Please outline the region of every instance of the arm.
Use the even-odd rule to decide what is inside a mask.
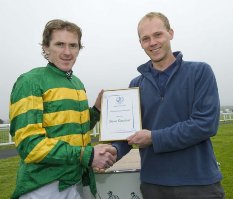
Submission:
[[[92,147],[87,145],[84,149],[84,154],[86,158],[82,159],[81,154],[81,147],[77,146],[72,146],[65,142],[57,139],[56,137],[52,138],[47,137],[47,133],[45,128],[43,126],[43,110],[44,108],[42,92],[40,87],[32,80],[25,77],[20,77],[15,84],[12,91],[11,96],[10,116],[11,122],[11,126],[10,133],[14,138],[17,149],[22,159],[25,163],[66,164],[82,164],[87,168],[92,151]]]
[[[112,146],[116,148],[117,154],[117,161],[119,160],[125,155],[132,149],[132,146],[127,143],[129,142],[125,141],[117,141],[115,142],[114,143],[113,141]]]
[[[160,129],[152,131],[152,136],[154,151],[159,153],[160,152],[166,152],[178,150],[186,148],[192,146],[208,139],[212,136],[216,135],[218,127],[220,110],[220,105],[217,85],[215,77],[210,67],[207,65],[197,72],[195,83],[195,91],[192,108],[190,116],[188,120],[179,122],[171,126],[164,129]]]
[[[134,136],[129,138],[129,144],[137,144],[141,147],[144,147],[153,144],[154,152],[156,153],[169,152],[187,148],[194,145],[206,140],[215,135],[217,131],[219,118],[219,110],[220,112],[218,91],[216,81],[213,73],[209,66],[198,69],[199,70],[196,75],[194,97],[190,115],[187,120],[178,122],[171,126],[162,129],[144,130],[137,132]],[[141,137],[145,136],[145,132],[151,139],[144,139]]]
[[[91,108],[90,109],[90,128],[93,129],[97,122],[98,121],[100,120],[101,104],[101,100],[104,90],[101,90],[97,97],[96,102],[95,100],[95,105]]]

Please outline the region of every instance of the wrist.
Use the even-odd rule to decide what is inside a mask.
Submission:
[[[94,105],[92,108],[99,113],[102,111]]]
[[[82,148],[84,149],[80,151],[82,152],[81,164],[85,167],[89,167],[90,160],[92,155],[93,149],[93,147],[91,146],[86,146]]]
[[[90,157],[90,158],[88,166],[91,166],[94,158],[94,146]]]

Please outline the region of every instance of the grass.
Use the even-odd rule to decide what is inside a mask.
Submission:
[[[16,157],[4,159],[0,159],[0,198],[3,199],[9,199],[14,189],[15,185],[17,168],[18,168],[19,157],[17,155]]]
[[[11,145],[6,145],[0,146],[0,152],[6,150],[11,149],[15,149],[15,145],[13,144],[9,144]],[[1,159],[0,161],[1,163]]]
[[[218,135],[212,138],[213,145],[217,160],[220,164],[220,168],[222,173],[224,177],[222,181],[222,184],[224,188],[226,195],[226,199],[231,198],[233,198],[233,189],[232,185],[233,181],[233,149],[232,145],[233,141],[233,124],[228,123],[230,124],[221,124],[219,128]],[[13,191],[15,186],[16,174],[18,166],[19,157],[17,155],[16,157],[4,159],[0,159],[0,198],[3,199],[9,199]],[[9,148],[13,148],[15,147],[11,145],[9,146],[0,146],[0,152]]]
[[[217,136],[213,137],[212,139],[214,150],[217,160],[220,164],[220,168],[224,178],[223,177],[222,184],[223,185],[226,195],[226,199],[231,198],[233,198],[233,189],[232,185],[233,181],[233,149],[232,145],[233,141],[233,124],[221,124],[218,132]]]

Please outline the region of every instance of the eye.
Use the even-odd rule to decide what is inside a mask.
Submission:
[[[74,44],[70,44],[70,48],[71,48],[75,49],[79,47],[77,43],[72,43]]]
[[[158,38],[163,34],[160,32],[158,32],[153,35],[157,38]]]
[[[149,41],[149,37],[144,37],[140,40],[143,42],[145,42]]]
[[[56,46],[60,47],[64,47],[66,45],[62,42],[59,42],[55,44]]]

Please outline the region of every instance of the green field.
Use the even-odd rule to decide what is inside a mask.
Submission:
[[[221,124],[219,128],[218,135],[212,138],[215,153],[217,158],[217,160],[220,164],[220,168],[224,177],[222,184],[226,193],[226,199],[230,199],[233,198],[233,185],[232,187],[233,181],[233,149],[232,145],[233,141],[233,125],[232,123],[230,124]],[[18,165],[18,163],[19,159],[17,155],[16,157],[4,159],[0,159],[0,198],[3,199],[9,199],[14,189],[16,176],[16,172]],[[0,152],[7,149],[7,148],[11,148],[14,146],[0,146]]]
[[[226,193],[226,199],[232,199],[233,197],[233,149],[232,145],[233,141],[233,125],[232,123],[230,124],[221,124],[218,132],[217,136],[213,137],[212,140],[214,149],[217,159],[217,160],[220,164],[220,168],[222,172],[224,178],[223,179],[222,184]]]

